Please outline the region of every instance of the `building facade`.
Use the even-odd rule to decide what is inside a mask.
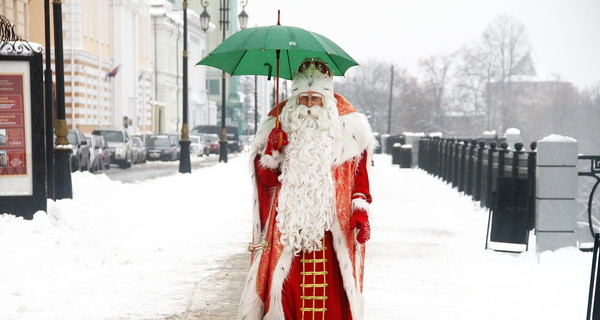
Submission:
[[[151,1],[151,14],[152,22],[150,32],[156,43],[153,53],[155,62],[153,71],[155,85],[153,89],[155,98],[154,109],[154,126],[157,132],[180,132],[183,118],[183,103],[182,99],[183,81],[183,12],[181,6],[177,6],[168,1],[162,0]],[[211,107],[212,113],[216,112],[214,104],[210,106],[205,85],[205,67],[194,67],[205,52],[206,34],[201,28],[198,14],[188,8],[187,13],[187,23],[188,41],[187,45],[188,57],[188,125],[191,129],[196,125],[210,123]]]

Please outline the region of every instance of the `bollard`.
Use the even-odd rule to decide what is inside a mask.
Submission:
[[[535,220],[536,232],[537,253],[547,250],[555,250],[566,247],[576,246],[576,234],[577,210],[576,203],[578,175],[577,163],[578,159],[578,143],[574,139],[557,135],[552,135],[537,142],[536,177],[536,216]]]

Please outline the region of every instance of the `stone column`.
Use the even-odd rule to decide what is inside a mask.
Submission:
[[[541,252],[547,250],[555,250],[566,247],[576,246],[576,231],[577,215],[576,200],[578,184],[578,171],[577,167],[578,155],[578,142],[572,138],[556,135],[552,135],[538,141],[536,171],[536,252]]]

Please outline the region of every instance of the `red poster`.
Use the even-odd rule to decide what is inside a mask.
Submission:
[[[26,158],[25,122],[24,99],[24,86],[22,74],[0,74],[0,176],[27,175]]]

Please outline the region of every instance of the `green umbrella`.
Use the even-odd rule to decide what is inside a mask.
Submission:
[[[343,76],[347,69],[359,64],[335,43],[322,35],[307,31],[301,28],[280,25],[278,10],[278,25],[263,27],[258,27],[245,29],[234,34],[225,40],[197,64],[211,66],[224,71],[232,75],[260,75],[276,77],[276,107],[279,103],[279,77],[292,80],[300,65],[305,58],[319,58],[327,64],[332,74],[336,76]],[[276,127],[280,127],[278,111],[276,117]],[[282,139],[280,134],[280,147]],[[275,74],[273,69],[275,65]]]
[[[349,68],[359,64],[335,43],[322,35],[296,27],[278,25],[273,26],[249,28],[238,32],[232,35],[196,64],[211,66],[224,71],[232,75],[253,75],[278,76],[274,72],[277,65],[278,52],[280,52],[279,64],[280,68],[279,77],[292,80],[304,58],[320,58],[327,64],[334,76],[342,76]]]

